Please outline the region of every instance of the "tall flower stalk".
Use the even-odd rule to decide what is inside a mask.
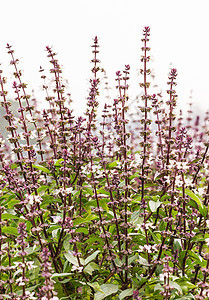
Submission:
[[[166,154],[166,164],[168,167],[169,163],[171,154],[171,147],[173,143],[172,134],[172,133],[175,129],[175,127],[173,123],[175,119],[174,110],[176,106],[176,90],[175,92],[174,87],[176,84],[177,71],[174,67],[170,72],[168,77],[169,81],[168,80],[169,90],[167,90],[167,92],[169,95],[169,100],[166,102],[169,108],[168,125],[168,134],[166,140],[167,147]]]
[[[20,285],[18,286],[22,286],[22,296],[19,298],[23,299],[27,299],[26,294],[26,285],[29,280],[26,276],[26,262],[25,258],[27,254],[27,252],[25,251],[28,244],[26,241],[27,234],[26,231],[26,227],[25,223],[21,222],[21,224],[20,222],[17,229],[19,234],[19,235],[17,239],[17,243],[20,248],[20,252],[18,254],[22,259],[22,263],[20,263],[20,266],[22,270],[22,275],[17,281],[17,283]]]
[[[148,118],[148,114],[151,108],[148,104],[148,100],[150,99],[150,95],[148,93],[148,89],[151,84],[147,81],[147,77],[150,73],[150,68],[149,70],[147,64],[151,58],[147,53],[151,50],[148,46],[149,39],[150,33],[150,27],[145,27],[143,31],[143,37],[142,39],[143,45],[142,49],[143,53],[141,60],[143,63],[143,67],[140,71],[143,76],[143,82],[139,84],[144,90],[143,94],[141,98],[145,105],[139,108],[144,115],[144,117],[140,120],[143,126],[143,130],[141,132],[141,136],[143,140],[140,144],[142,148],[142,152],[141,157],[142,161],[141,168],[141,177],[140,175],[141,183],[141,207],[143,211],[144,224],[143,225],[146,237],[147,246],[149,245],[148,234],[146,224],[146,210],[147,204],[145,198],[145,185],[148,173],[147,162],[148,154],[148,150],[151,145],[149,141],[149,137],[150,133],[149,126],[152,121]],[[151,263],[149,252],[147,251],[148,258],[148,262]]]
[[[130,162],[128,156],[128,152],[129,148],[127,144],[127,140],[130,134],[127,132],[126,125],[128,122],[125,115],[128,107],[127,106],[128,96],[127,92],[128,88],[129,73],[130,67],[129,65],[125,65],[124,76],[119,72],[117,72],[117,87],[119,91],[119,95],[118,102],[121,103],[121,112],[120,123],[121,121],[120,130],[120,150],[121,154],[120,156],[120,160],[123,165],[123,168],[121,176],[125,183],[124,188],[124,194],[122,195],[123,199],[122,199],[124,206],[124,210],[122,213],[122,217],[124,221],[121,225],[124,230],[124,250],[120,251],[125,255],[125,267],[124,265],[125,273],[125,285],[128,286],[128,267],[129,269],[128,260],[128,254],[131,253],[131,249],[129,249],[129,243],[130,239],[128,236],[128,227],[129,229],[128,218],[129,213],[128,210],[128,205],[130,193],[129,188],[129,174]],[[123,84],[121,83],[121,79],[123,79]]]
[[[20,104],[20,111],[22,115],[24,111],[28,112],[30,116],[30,118],[36,130],[38,136],[38,140],[37,140],[39,148],[39,152],[42,162],[43,160],[43,154],[44,152],[42,148],[41,139],[41,135],[40,128],[38,128],[36,122],[32,119],[34,118],[33,114],[34,106],[31,104],[29,102],[31,96],[30,95],[26,93],[27,84],[23,83],[21,78],[22,74],[22,71],[18,69],[18,64],[19,60],[14,58],[14,50],[13,50],[11,45],[7,44],[8,54],[10,54],[12,59],[10,62],[10,64],[14,66],[15,71],[13,74],[15,78],[19,81],[19,84],[15,83],[14,89],[15,87],[16,91],[17,94],[21,88],[23,95],[20,97],[18,94],[18,100]],[[21,103],[21,99],[25,100],[26,102],[26,107],[22,107]]]

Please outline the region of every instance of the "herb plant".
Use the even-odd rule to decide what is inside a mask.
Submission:
[[[104,299],[209,299],[209,227],[208,206],[209,196],[208,163],[208,114],[202,125],[200,118],[194,115],[191,104],[186,119],[182,114],[177,118],[178,99],[175,89],[178,79],[178,74],[176,68],[171,69],[168,76],[167,98],[157,91],[151,93],[151,71],[149,67],[149,48],[150,28],[145,26],[142,39],[141,78],[139,90],[142,94],[137,112],[133,113],[129,109],[129,87],[130,65],[125,65],[123,70],[116,72],[116,86],[118,97],[105,102],[101,117],[97,112],[100,100],[101,74],[104,70],[100,67],[98,37],[93,38],[92,53],[92,74],[87,101],[86,110],[83,115],[75,117],[62,75],[62,70],[53,49],[47,45],[46,50],[51,66],[50,72],[53,78],[51,86],[47,86],[47,77],[44,69],[39,67],[48,106],[42,110],[27,92],[27,84],[22,81],[22,73],[18,66],[12,46],[7,45],[8,53],[11,57],[11,64],[14,69],[12,88],[15,97],[9,102],[5,76],[0,69],[0,87],[1,101],[7,126],[8,136],[0,135],[0,299],[93,299],[97,300]],[[11,101],[16,101],[18,105],[18,112],[11,111]]]

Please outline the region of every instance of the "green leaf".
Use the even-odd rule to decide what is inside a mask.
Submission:
[[[51,276],[51,279],[54,278],[60,277],[58,278],[69,276],[75,273],[55,273]]]
[[[86,209],[88,207],[96,207],[97,205],[97,204],[96,200],[89,200],[89,201],[83,204],[84,208]]]
[[[198,210],[198,205],[194,200],[190,199],[189,203],[188,201],[188,206],[190,206]]]
[[[133,294],[134,289],[132,288],[128,288],[130,289],[127,289],[123,291],[119,294],[119,299],[121,300],[128,296],[132,296]]]
[[[161,290],[159,291],[164,291],[164,289],[160,283],[157,283],[154,288],[154,291]]]
[[[26,288],[26,291],[32,292],[33,291],[38,287],[40,286],[40,284],[36,284],[38,285],[35,285],[31,287]]]
[[[100,286],[100,288],[102,292],[99,291],[95,293],[94,298],[94,300],[101,300],[105,298],[110,295],[117,293],[118,289],[118,285],[112,284],[104,284]]]
[[[160,238],[161,236],[158,238],[159,235],[158,235],[153,232],[151,232],[153,231],[149,229],[148,232],[149,230],[149,232],[152,236],[154,240],[155,244],[159,244],[161,242]]]
[[[101,245],[103,241],[103,239],[102,238],[98,236],[99,237],[91,237],[87,240],[86,241],[87,245],[93,246],[92,245],[96,242],[97,243],[98,241]]]
[[[59,158],[61,159],[55,160],[54,166],[62,166],[62,164],[59,164],[63,161],[65,160],[63,158]]]
[[[109,195],[109,192],[107,190],[106,191],[104,187],[102,187],[98,189],[97,192],[99,194]]]
[[[4,200],[4,206],[8,203],[13,199],[16,199],[17,196],[13,193],[9,194],[5,194],[4,196],[0,197],[0,199],[3,199],[1,200],[5,199],[7,200]],[[6,192],[8,193],[7,189]],[[17,201],[19,201],[18,199]]]
[[[188,250],[188,257],[192,258],[192,260],[195,260],[196,264],[199,263],[197,264],[202,264],[200,263],[204,260],[203,259],[200,254],[194,252],[190,250]]]
[[[67,251],[69,252],[64,254],[64,255],[67,260],[72,264],[78,267],[79,267],[78,259],[70,252],[72,251]],[[80,260],[80,261],[82,265],[84,265],[84,261],[81,257]]]
[[[61,225],[57,225],[56,223],[56,225],[52,225],[48,228],[47,232],[50,233],[55,230],[58,229],[62,228],[61,227]]]
[[[69,249],[70,251],[70,245],[69,241],[71,238],[69,235],[68,237],[64,239],[63,245],[64,249],[68,251]]]
[[[54,284],[54,290],[58,293],[57,296],[59,300],[63,295],[63,288],[61,284],[62,283],[57,282],[55,283]]]
[[[44,185],[40,186],[37,190],[38,194],[39,193],[46,190],[50,188],[48,185]]]
[[[190,189],[186,188],[185,191],[186,194],[197,203],[199,207],[203,208],[202,199],[201,200],[200,196],[195,195]]]
[[[179,285],[181,288],[183,292],[187,292],[188,290],[196,288],[197,286],[188,281],[185,277],[183,278],[177,279],[176,281]]]
[[[134,256],[129,256],[128,258],[128,262],[129,266],[132,262],[134,262],[138,259],[138,255],[132,255]]]
[[[150,266],[150,264],[148,264],[148,261],[146,259],[139,255],[138,260],[139,264],[140,264],[144,266]]]
[[[138,196],[134,196],[132,199],[132,203],[140,203],[141,201],[141,195],[136,195]]]
[[[181,239],[176,239],[175,237],[174,242],[174,250],[182,251],[181,250],[182,247],[181,246]]]
[[[183,261],[187,252],[186,250],[182,250],[179,255],[179,261],[181,267],[183,263]]]
[[[160,232],[165,230],[166,226],[166,223],[163,221],[161,221],[159,227]]]
[[[8,227],[4,226],[3,228],[2,226],[2,232],[5,234],[9,234],[13,235],[18,236],[19,234],[16,227]]]
[[[97,250],[85,259],[85,265],[86,265],[96,258],[96,257],[98,254],[99,252],[100,254],[100,250]]]
[[[86,187],[85,186],[84,191],[88,192],[86,193],[90,195],[93,196],[94,192],[93,194],[93,189],[88,187]]]
[[[199,207],[199,210],[202,216],[206,218],[207,214],[208,214],[208,210],[206,206],[204,205],[201,207]]]
[[[144,218],[140,217],[140,211],[138,210],[139,211],[135,211],[131,214],[130,223],[132,223],[134,226],[139,225],[143,222],[143,219]]]
[[[77,233],[85,233],[83,234],[88,235],[89,232],[87,228],[81,227],[79,228],[78,228],[74,231]]]
[[[18,219],[21,219],[17,216],[12,214],[7,213],[3,213],[2,216],[2,220]]]
[[[69,252],[64,254],[65,258],[72,264],[78,267],[79,267],[79,264],[77,258],[70,253],[70,250]]]
[[[75,226],[80,224],[90,222],[92,220],[97,219],[97,216],[89,214],[86,218],[78,217],[73,221],[73,225]]]
[[[92,275],[94,270],[95,270],[94,267],[93,268],[90,262],[86,267],[85,265],[84,272],[85,272],[89,274],[90,275]]]
[[[115,168],[118,164],[118,163],[119,162],[116,161],[112,162],[108,164],[107,164],[106,168],[109,169]]]
[[[175,298],[177,300],[190,300],[194,299],[194,296],[192,295],[188,296],[186,296]]]
[[[100,270],[100,269],[99,265],[94,262],[90,262],[88,266],[87,267],[90,265],[92,269],[93,267],[93,270]]]
[[[169,285],[174,288],[181,294],[183,294],[182,288],[181,287],[177,282],[171,281],[170,280]]]
[[[95,291],[97,291],[101,292],[101,290],[100,286],[98,282],[87,282],[88,285],[92,287]]]
[[[154,181],[156,181],[162,178],[166,175],[165,171],[161,172],[159,172],[155,173]]]
[[[8,202],[8,207],[9,209],[13,209],[15,205],[19,203],[20,201],[16,199],[12,199],[12,200]]]
[[[50,170],[45,167],[44,167],[40,165],[36,165],[32,164],[33,168],[39,169],[40,170],[44,172],[45,173],[51,174],[49,173],[51,173]]]
[[[97,283],[99,282],[95,282],[91,283],[87,283],[88,285],[92,287],[95,291],[99,291],[102,292],[99,284]]]
[[[117,267],[121,267],[123,265],[123,261],[121,259],[117,258],[115,258],[114,261]]]
[[[135,232],[127,234],[130,236],[136,236],[142,238],[144,238],[144,235],[142,233]]]
[[[11,168],[12,170],[18,168],[18,165],[15,163],[14,162],[11,166]]]
[[[58,229],[54,229],[52,232],[52,236],[54,239],[58,238],[58,232],[61,231],[61,228],[56,228]]]
[[[199,159],[196,159],[188,163],[188,165],[192,165],[192,164],[197,162],[200,161],[201,158],[197,158]]]
[[[99,198],[99,202],[100,206],[106,211],[109,212],[109,208],[107,204],[107,202],[108,202],[111,200],[104,198],[100,199]],[[91,206],[96,207],[97,207],[97,202],[96,200],[93,200],[89,201],[84,204],[84,208],[91,207]]]
[[[107,204],[108,201],[109,203],[109,199],[100,199],[99,202],[100,206],[105,210],[103,211],[109,212],[109,208]]]
[[[153,212],[156,212],[158,208],[158,206],[159,208],[162,202],[158,201],[157,202],[150,200],[149,203],[150,210]]]
[[[125,180],[121,181],[119,185],[117,186],[122,187],[125,185]]]
[[[58,202],[62,201],[59,199],[55,199],[53,196],[49,195],[42,195],[42,199],[43,199],[42,203],[40,205],[41,208],[44,208],[48,205],[54,202]]]
[[[25,250],[28,254],[29,255],[33,254],[40,250],[39,248],[41,247],[32,246],[34,247],[29,247],[25,249],[27,250]]]

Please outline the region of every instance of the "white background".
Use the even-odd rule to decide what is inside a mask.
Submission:
[[[49,70],[49,65],[45,46],[50,45],[57,52],[60,63],[64,69],[63,75],[69,82],[69,90],[72,95],[74,108],[79,114],[85,107],[85,103],[88,93],[90,70],[91,50],[90,46],[95,35],[99,36],[101,65],[106,71],[114,95],[115,77],[115,72],[123,69],[125,64],[130,64],[131,68],[130,95],[133,100],[141,91],[139,86],[140,78],[138,72],[141,66],[140,60],[142,31],[144,26],[150,26],[151,30],[150,41],[152,61],[150,66],[155,69],[156,81],[159,86],[158,90],[166,90],[167,75],[171,66],[178,69],[178,80],[177,92],[179,96],[178,103],[187,111],[187,104],[190,100],[190,91],[193,90],[192,96],[197,110],[206,111],[209,107],[209,32],[208,1],[177,0],[173,1],[167,0],[63,0],[35,0],[1,1],[1,14],[0,21],[1,25],[0,42],[0,59],[4,73],[8,78],[8,89],[11,90],[12,78],[12,66],[9,66],[10,58],[5,47],[8,42],[14,47],[16,57],[20,58],[20,66],[24,71],[23,81],[29,84],[28,94],[33,87],[39,102],[44,106],[44,95],[41,91],[40,65]],[[105,97],[101,97],[100,102],[104,102]]]

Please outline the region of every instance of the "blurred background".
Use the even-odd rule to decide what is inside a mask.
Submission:
[[[141,42],[143,27],[148,25],[151,29],[150,40],[151,68],[155,77],[156,93],[162,91],[166,101],[167,78],[170,68],[175,67],[178,71],[177,84],[178,104],[186,111],[192,98],[196,112],[204,113],[209,107],[209,41],[208,30],[209,26],[208,9],[208,1],[178,0],[173,1],[165,0],[119,0],[39,0],[33,1],[21,0],[17,1],[8,0],[1,3],[0,61],[4,74],[8,79],[7,88],[10,98],[14,97],[11,86],[14,79],[12,75],[13,67],[9,64],[11,59],[7,53],[6,44],[12,44],[15,51],[15,57],[20,59],[19,67],[23,70],[23,81],[28,84],[28,94],[34,89],[34,94],[41,108],[45,106],[45,93],[41,90],[42,82],[39,71],[40,65],[47,71],[50,67],[45,49],[48,44],[58,53],[58,58],[63,69],[63,77],[68,81],[68,90],[71,94],[73,108],[76,114],[81,114],[85,109],[85,105],[88,94],[92,55],[90,46],[95,35],[99,38],[100,49],[99,58],[101,62],[100,66],[106,70],[107,79],[101,81],[101,90],[107,80],[110,88],[109,93],[112,98],[116,96],[115,85],[115,72],[124,69],[124,64],[129,64],[131,68],[130,79],[130,101],[134,102],[141,92],[139,84],[142,80],[138,72],[142,66],[140,59],[141,55]],[[100,102],[104,105],[105,97],[101,92]]]

